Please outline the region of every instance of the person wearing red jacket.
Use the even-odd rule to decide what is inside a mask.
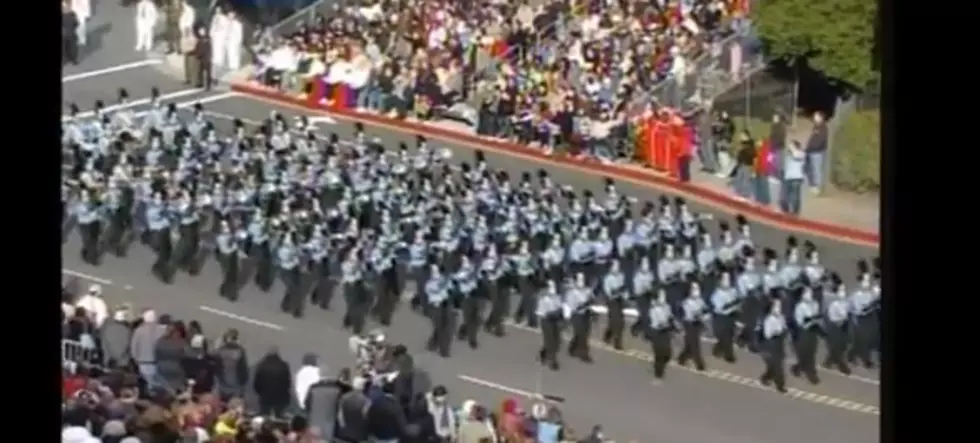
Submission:
[[[761,141],[757,150],[754,168],[754,177],[753,182],[755,199],[759,204],[768,205],[771,203],[771,196],[769,179],[775,170],[774,159],[775,161],[775,154],[773,150],[769,139],[768,138]]]

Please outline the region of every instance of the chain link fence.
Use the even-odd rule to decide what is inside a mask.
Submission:
[[[727,112],[734,120],[757,137],[765,135],[758,133],[762,128],[767,128],[774,115],[779,114],[791,127],[796,125],[798,84],[797,79],[786,79],[776,75],[765,65],[746,71],[742,81],[734,85],[714,98],[711,109],[718,112]]]

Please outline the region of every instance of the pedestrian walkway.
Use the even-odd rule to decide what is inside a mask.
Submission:
[[[804,192],[802,196],[803,200],[801,214],[803,218],[875,233],[879,233],[880,219],[880,195],[862,195],[830,190],[820,195],[808,192]],[[726,179],[704,172],[692,172],[692,183],[715,191],[731,193],[733,199],[737,199],[728,184]],[[776,183],[771,183],[771,194],[775,200],[779,195],[780,184]],[[769,207],[775,210],[778,209],[775,203]]]

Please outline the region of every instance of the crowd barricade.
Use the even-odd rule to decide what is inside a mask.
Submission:
[[[94,362],[97,357],[97,348],[91,346],[87,346],[83,343],[75,340],[63,339],[61,346],[61,355],[63,364],[79,363],[82,362],[87,363]]]
[[[671,178],[680,178],[680,158],[690,154],[693,141],[693,134],[691,129],[681,117],[671,112],[665,116],[649,115],[638,118],[635,123],[638,127],[636,139],[636,147],[637,157],[645,164],[655,170],[667,173]]]

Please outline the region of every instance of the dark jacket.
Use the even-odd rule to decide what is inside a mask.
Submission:
[[[337,435],[341,440],[358,442],[368,440],[369,435],[367,425],[367,412],[370,402],[366,395],[360,391],[351,391],[342,395],[339,400],[339,414],[343,415],[343,420],[338,420]]]
[[[769,138],[770,144],[773,150],[781,150],[785,147],[787,134],[785,123],[781,122],[775,122],[771,124]]]
[[[194,380],[195,384],[192,390],[194,394],[200,394],[213,392],[216,376],[216,365],[214,359],[207,355],[200,355],[184,359],[184,369],[188,378]]]
[[[324,379],[313,384],[308,391],[305,403],[306,407],[305,411],[309,422],[310,427],[316,427],[320,429],[322,435],[326,438],[331,438],[334,434],[340,398],[342,391],[341,387],[336,380],[328,379]]]
[[[377,439],[384,440],[396,439],[402,437],[406,428],[407,422],[403,409],[396,398],[390,395],[382,395],[372,402],[368,410],[367,421],[371,436]]]
[[[183,361],[187,357],[188,353],[187,345],[181,338],[173,336],[165,336],[158,340],[155,347],[155,355],[156,367],[158,375],[164,379],[172,389],[180,389],[184,387],[186,383],[186,375],[183,369]]]
[[[62,12],[62,40],[74,40],[77,36],[76,32],[79,22],[76,14],[72,11]]]
[[[821,153],[827,151],[828,139],[828,130],[825,123],[823,123],[814,125],[810,136],[807,142],[806,149],[806,153]]]
[[[216,362],[217,378],[219,386],[219,390],[229,391],[233,392],[242,390],[247,384],[249,377],[249,371],[247,355],[245,349],[237,343],[225,343],[215,351],[214,355]]]
[[[289,405],[291,398],[290,388],[293,384],[290,366],[277,354],[268,354],[256,365],[253,382],[253,387],[261,402],[271,407],[285,407]]]
[[[112,319],[108,319],[103,325],[101,329],[101,348],[103,352],[103,357],[104,363],[107,367],[118,366],[127,366],[131,360],[130,353],[130,343],[132,335],[132,331],[128,324]]]
[[[205,36],[197,38],[194,51],[194,55],[198,58],[199,62],[203,64],[208,64],[211,62],[212,54],[212,47],[210,37],[206,35]]]

